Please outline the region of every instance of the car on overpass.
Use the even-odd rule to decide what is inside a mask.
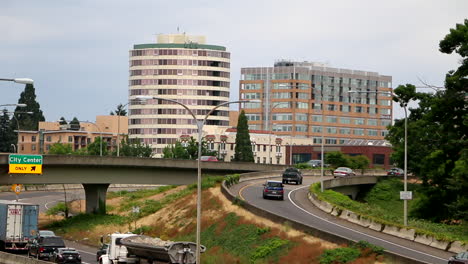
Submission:
[[[387,172],[387,176],[403,176],[404,174],[404,170],[400,168],[392,168],[388,171]]]
[[[287,183],[294,182],[297,184],[302,184],[303,178],[302,174],[297,168],[291,167],[290,168],[286,168],[284,172],[282,174],[282,182],[283,184]]]
[[[354,171],[350,168],[346,167],[338,167],[333,173],[334,178],[341,178],[345,177],[354,176],[356,175]]]

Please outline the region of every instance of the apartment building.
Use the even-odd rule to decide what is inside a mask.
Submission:
[[[181,135],[197,133],[197,125],[192,115],[182,106],[164,99],[176,100],[189,108],[198,119],[202,119],[216,106],[229,100],[230,76],[230,54],[225,47],[206,44],[205,36],[191,36],[183,34],[175,34],[173,35],[158,35],[156,43],[134,45],[129,54],[130,59],[129,98],[129,138],[140,138],[143,143],[151,145],[155,157],[160,157],[165,146],[175,143]],[[207,119],[206,126],[229,126],[229,106],[217,108]],[[135,101],[137,97],[142,95],[154,98],[143,102]]]
[[[240,110],[244,110],[248,119],[249,129],[271,131],[280,136],[286,136],[309,139],[310,144],[321,144],[323,136],[326,145],[344,145],[353,140],[383,140],[388,133],[387,126],[391,124],[393,117],[391,92],[392,80],[391,76],[380,75],[376,72],[371,72],[334,68],[321,63],[286,61],[282,60],[275,63],[273,67],[262,67],[242,68],[239,94],[240,99],[260,99],[261,103],[246,103],[240,106]]]
[[[96,122],[92,122],[80,121],[80,127],[74,127],[70,125],[60,125],[58,121],[54,122],[39,122],[39,131],[25,131],[20,129],[18,133],[17,152],[24,154],[47,154],[54,143],[58,143],[71,144],[74,151],[87,147],[90,143],[94,142],[96,138],[102,136],[103,142],[107,142],[107,150],[111,152],[117,147],[117,141],[122,139],[128,132],[128,118],[125,116],[119,116],[111,115],[109,116],[96,116]]]

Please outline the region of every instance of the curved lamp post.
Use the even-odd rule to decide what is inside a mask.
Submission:
[[[25,107],[28,105],[24,104],[4,104],[0,105],[0,107],[12,106],[21,107]]]
[[[117,140],[117,157],[119,157],[120,151],[120,136],[119,138],[120,134],[120,118],[121,116],[119,112],[118,114],[118,123]],[[127,103],[123,105],[122,104],[122,108],[123,108],[128,105],[129,105],[130,102]]]
[[[22,84],[32,84],[35,82],[32,79],[28,78],[16,78],[12,79],[6,78],[0,78],[0,81],[9,81]]]
[[[201,165],[202,137],[203,127],[207,119],[214,111],[220,107],[229,105],[229,104],[249,102],[260,102],[260,100],[242,100],[226,102],[220,104],[216,106],[212,109],[205,115],[203,119],[198,119],[196,115],[184,104],[177,101],[177,100],[152,96],[136,96],[136,99],[143,100],[151,100],[149,99],[163,100],[175,103],[181,106],[187,110],[196,122],[197,126],[198,134],[198,149],[197,172],[197,212],[196,245],[196,263],[200,263],[200,248],[201,240],[200,242],[201,224]]]
[[[15,112],[5,112],[8,114],[12,114],[13,118],[16,120],[17,126],[17,142],[15,150],[15,153],[19,153],[20,148],[19,147],[19,135],[20,131],[19,124],[19,120],[16,118],[15,113]],[[16,112],[18,114],[33,114],[33,112]],[[23,104],[21,104],[25,106],[27,105]],[[13,143],[12,145],[14,146]]]

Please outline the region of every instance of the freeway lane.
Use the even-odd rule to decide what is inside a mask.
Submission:
[[[316,177],[304,177],[304,185],[285,185],[285,200],[266,200],[262,198],[262,184],[266,180],[259,180],[248,182],[244,182],[245,186],[240,189],[240,196],[253,205],[281,216],[330,233],[339,235],[346,238],[354,241],[365,240],[373,244],[384,247],[388,251],[414,259],[422,262],[439,264],[446,263],[448,258],[454,254],[439,250],[417,243],[392,236],[368,229],[348,222],[332,216],[321,211],[314,207],[307,197],[308,186],[312,183],[320,180]],[[276,179],[281,181],[281,178]]]

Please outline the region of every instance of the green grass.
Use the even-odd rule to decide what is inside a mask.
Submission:
[[[203,230],[201,234],[201,239],[207,248],[220,247],[224,251],[240,258],[240,263],[258,263],[258,261],[276,262],[283,252],[287,252],[287,249],[292,246],[292,242],[275,237],[271,238],[265,238],[265,235],[271,231],[267,228],[259,228],[252,224],[237,224],[239,217],[233,213],[229,213],[222,221],[225,225],[222,230],[218,230],[220,223],[216,223]],[[175,238],[176,241],[195,241],[194,233],[189,235],[181,236]]]
[[[44,228],[49,229],[59,232],[57,233],[66,233],[67,231],[74,230],[83,231],[92,230],[95,226],[100,225],[109,225],[116,224],[121,225],[127,223],[127,218],[122,216],[116,215],[110,215],[88,214],[79,214],[74,217],[55,222],[50,224]]]
[[[400,191],[403,190],[403,183],[397,179],[387,179],[379,182],[363,197],[362,202],[351,200],[349,197],[337,192],[326,190],[322,193],[320,190],[320,183],[314,184],[310,187],[310,191],[316,194],[320,199],[328,202],[342,209],[347,209],[356,213],[384,224],[388,224],[403,227],[403,203],[399,198]],[[458,240],[468,242],[468,223],[457,225],[449,225],[438,223],[434,223],[420,219],[410,218],[408,220],[408,227],[416,229],[417,233],[430,235],[443,240]],[[411,216],[411,208],[416,204],[419,190],[419,186],[415,184],[408,184],[408,190],[413,191],[413,195],[416,199],[408,202],[409,214]]]
[[[172,185],[169,185],[165,186],[161,186],[156,188],[150,189],[144,189],[133,191],[128,191],[124,190],[120,191],[116,191],[107,193],[107,199],[110,199],[118,197],[122,197],[126,200],[139,199],[152,196],[166,191],[176,187],[176,186]]]

